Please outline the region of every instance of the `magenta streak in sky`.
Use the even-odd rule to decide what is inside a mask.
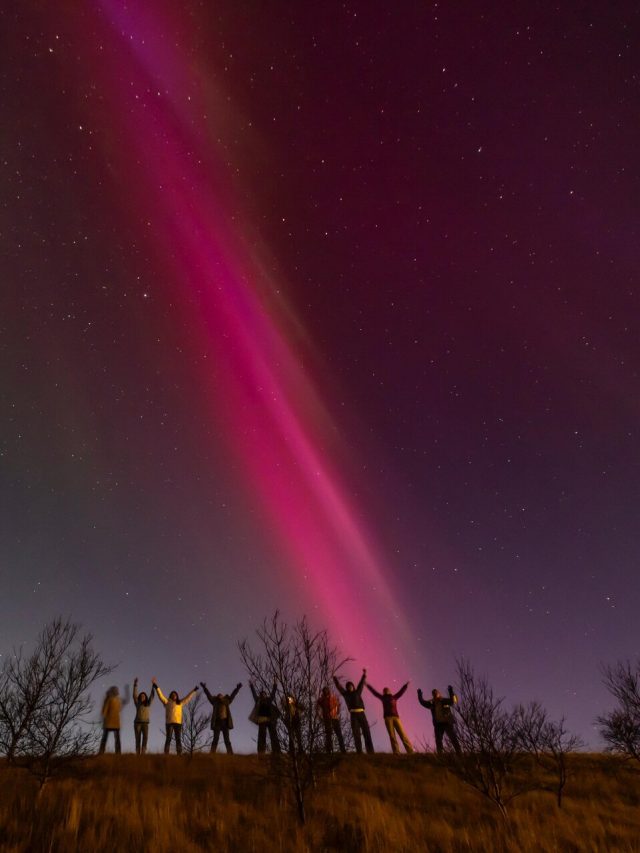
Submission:
[[[200,295],[202,316],[194,317],[194,336],[204,320],[209,344],[213,344],[216,356],[215,375],[203,375],[204,393],[210,396],[218,425],[243,468],[247,487],[261,506],[296,579],[304,578],[309,590],[305,610],[315,605],[349,653],[376,661],[376,672],[391,677],[399,662],[394,646],[406,647],[407,630],[385,576],[382,559],[348,495],[329,449],[337,443],[334,429],[295,352],[293,326],[274,296],[275,286],[262,272],[261,247],[250,246],[228,214],[228,194],[212,188],[228,184],[225,163],[211,159],[210,126],[201,119],[204,108],[193,79],[194,58],[165,34],[158,17],[140,14],[141,4],[104,0],[100,14],[103,20],[99,68],[112,102],[114,125],[120,127],[126,153],[126,201],[154,213],[151,229],[154,249],[175,281],[177,298],[188,288]]]

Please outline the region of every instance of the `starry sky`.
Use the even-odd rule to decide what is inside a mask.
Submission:
[[[367,666],[373,686],[447,687],[457,656],[467,656],[511,702],[538,699],[596,747],[593,718],[608,706],[599,664],[637,655],[639,457],[638,126],[638,4],[496,2],[485,4],[354,2],[90,0],[84,4],[10,0],[0,10],[2,127],[0,131],[2,283],[0,289],[0,651],[33,639],[45,620],[67,614],[91,631],[104,658],[119,665],[114,683],[157,677],[163,689],[184,692],[200,679],[225,692],[244,679],[236,644],[277,607],[290,620],[306,614],[354,658],[348,676]],[[412,691],[399,707],[417,741],[431,728]],[[248,690],[236,699],[237,745],[252,749]],[[373,739],[386,749],[380,724]]]

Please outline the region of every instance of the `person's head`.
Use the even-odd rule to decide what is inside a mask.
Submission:
[[[263,688],[260,692],[259,697],[262,700],[264,700],[268,698],[268,696],[265,690]]]
[[[147,704],[148,698],[147,694],[144,692],[142,692],[138,694],[138,700],[140,704]]]
[[[328,697],[330,694],[330,689],[328,686],[324,686],[322,689],[322,696],[324,697]]]
[[[117,686],[113,686],[108,689],[106,694],[108,698],[112,697],[115,697],[119,695],[119,690]]]
[[[432,697],[434,700],[442,698],[441,694],[438,690],[434,688],[432,691]]]
[[[355,686],[353,682],[352,681],[348,681],[346,684],[346,690],[350,692],[354,691],[355,690]]]
[[[175,691],[171,691],[168,698],[177,703],[179,703],[179,697],[178,693],[174,690]]]
[[[224,699],[224,694],[220,693],[217,694],[217,698],[220,702],[221,701]]]
[[[390,688],[386,687],[384,687],[383,690],[383,694],[389,695],[391,692]]]

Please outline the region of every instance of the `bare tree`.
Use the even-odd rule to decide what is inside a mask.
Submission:
[[[598,716],[596,720],[608,751],[613,752],[640,762],[640,661],[633,667],[630,661],[620,661],[612,666],[608,665],[603,667],[603,682],[609,692],[617,702],[617,706],[609,713]]]
[[[514,710],[515,724],[522,748],[533,756],[538,766],[554,779],[553,785],[542,784],[540,788],[554,793],[558,807],[562,808],[563,794],[570,774],[569,755],[583,747],[584,743],[580,737],[571,733],[567,730],[564,716],[558,721],[549,720],[546,709],[538,702],[532,702],[526,706],[520,705]]]
[[[246,639],[239,643],[240,654],[250,679],[257,689],[270,693],[273,683],[277,685],[280,704],[283,711],[278,720],[279,735],[288,748],[287,752],[274,758],[270,768],[272,772],[289,783],[299,820],[305,822],[305,801],[310,790],[315,786],[318,773],[335,765],[335,759],[321,754],[324,746],[324,727],[317,713],[317,701],[323,687],[329,685],[333,676],[349,659],[341,657],[338,648],[331,644],[326,630],[313,630],[305,616],[293,625],[288,625],[277,610],[270,619],[266,619],[257,631],[258,644],[255,648]]]
[[[198,692],[192,702],[185,706],[183,711],[182,734],[182,743],[184,751],[191,756],[196,752],[200,752],[209,745],[210,737],[210,715],[202,706],[202,694]]]
[[[93,706],[89,691],[93,684],[114,669],[102,663],[100,655],[93,650],[91,634],[80,635],[80,626],[58,617],[42,629],[31,655],[25,655],[21,649],[15,650],[4,666],[0,678],[0,734],[4,751],[11,761],[19,761],[38,777],[42,787],[60,763],[68,758],[86,754],[95,749],[96,733],[86,720]]]
[[[457,661],[458,698],[456,727],[461,749],[460,755],[448,748],[442,759],[451,772],[496,805],[505,820],[508,818],[507,807],[512,800],[535,787],[526,772],[515,712],[506,710],[504,706],[504,699],[496,697],[486,677],[476,675],[470,663],[462,659]]]

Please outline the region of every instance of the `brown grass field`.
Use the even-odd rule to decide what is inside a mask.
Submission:
[[[627,764],[597,755],[574,756],[563,809],[559,809],[552,794],[540,791],[524,795],[510,805],[508,825],[494,806],[439,767],[433,756],[345,756],[319,783],[308,803],[307,824],[299,825],[286,782],[269,775],[270,758],[219,755],[186,757],[151,755],[139,758],[133,755],[94,757],[67,768],[39,792],[37,782],[24,771],[1,764],[0,849],[3,853],[29,851],[182,851],[359,851],[439,851],[640,851],[640,774]]]

